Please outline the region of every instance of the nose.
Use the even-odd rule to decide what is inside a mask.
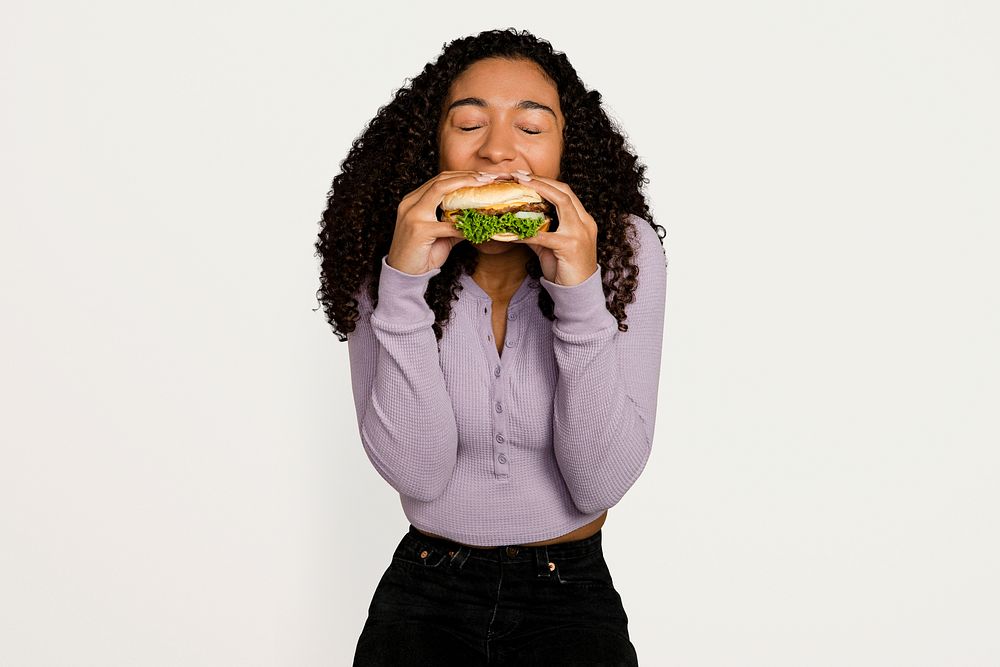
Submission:
[[[517,156],[512,128],[506,128],[501,125],[492,125],[484,135],[483,141],[478,152],[479,157],[486,159],[495,164],[514,159]]]

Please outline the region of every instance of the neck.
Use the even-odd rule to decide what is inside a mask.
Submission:
[[[512,249],[506,252],[495,254],[479,252],[477,265],[472,277],[483,290],[491,294],[511,294],[518,288],[528,274],[526,266],[533,252],[530,247],[523,245],[515,245]],[[487,243],[502,243],[494,240]]]

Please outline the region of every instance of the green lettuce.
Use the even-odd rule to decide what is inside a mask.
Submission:
[[[487,215],[473,209],[464,209],[455,216],[455,225],[471,243],[478,244],[488,240],[496,233],[516,233],[520,239],[536,235],[545,218],[518,218],[510,211],[499,216]]]

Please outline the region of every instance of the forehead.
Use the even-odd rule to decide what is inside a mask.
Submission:
[[[547,105],[559,114],[559,96],[556,86],[537,64],[531,61],[489,58],[475,62],[467,68],[452,82],[445,104],[445,110],[455,100],[470,97],[482,98],[491,106],[503,108],[512,107],[522,100],[529,99]]]

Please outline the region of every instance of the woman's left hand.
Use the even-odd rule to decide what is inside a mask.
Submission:
[[[517,239],[511,242],[529,245],[539,258],[543,276],[549,281],[566,286],[578,285],[597,271],[597,224],[568,185],[556,180],[531,174],[524,176],[522,172],[512,172],[512,176],[519,182],[537,191],[539,195],[553,204],[556,208],[559,224],[555,232],[545,231],[524,239]]]

